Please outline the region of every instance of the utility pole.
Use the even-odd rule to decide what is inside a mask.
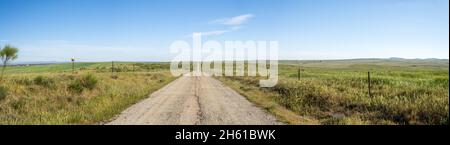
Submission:
[[[71,58],[72,64],[72,74],[75,74],[75,67],[74,69],[75,58],[73,57]]]

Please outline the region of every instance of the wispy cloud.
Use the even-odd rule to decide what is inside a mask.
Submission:
[[[251,18],[255,16],[252,14],[244,14],[238,16],[227,18],[218,19],[210,21],[209,24],[216,24],[225,25],[230,28],[225,29],[213,30],[212,31],[198,32],[196,33],[201,33],[202,36],[206,36],[221,35],[225,33],[236,31],[240,29],[241,29],[241,25],[248,21]],[[193,36],[190,33],[189,37]]]
[[[202,36],[206,36],[217,35],[221,35],[225,33],[235,31],[240,29],[242,27],[236,26],[233,27],[229,29],[222,30],[208,31],[204,32],[200,32]]]
[[[253,14],[245,14],[241,15],[229,18],[224,18],[211,21],[209,22],[211,23],[227,25],[234,25],[234,26],[243,24],[244,23],[254,16]]]

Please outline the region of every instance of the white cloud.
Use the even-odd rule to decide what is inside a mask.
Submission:
[[[204,36],[215,35],[219,35],[223,34],[227,32],[229,32],[229,30],[214,30],[216,31],[211,31],[201,32],[201,35]]]
[[[226,25],[234,25],[234,26],[243,24],[244,23],[254,16],[253,14],[243,14],[245,15],[241,15],[229,18],[224,18],[211,21],[210,23],[214,23]]]
[[[235,31],[240,29],[242,27],[236,26],[233,27],[229,29],[222,30],[208,31],[204,32],[200,32],[202,35],[203,36],[220,35],[221,35],[225,33]]]
[[[215,30],[211,31],[199,32],[196,33],[201,33],[203,37],[204,36],[221,35],[223,34],[241,29],[241,27],[240,25],[244,23],[254,16],[253,14],[242,14],[244,15],[235,16],[235,17],[219,19],[208,22],[211,24],[219,24],[226,25],[230,28],[226,29]],[[187,35],[190,37],[193,35],[191,34]]]

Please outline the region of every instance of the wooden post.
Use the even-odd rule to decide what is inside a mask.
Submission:
[[[112,65],[111,70],[112,76],[114,73],[114,61],[112,61]]]
[[[369,97],[373,96],[371,94],[371,84],[370,71],[368,73],[368,91]]]
[[[301,69],[299,67],[298,72],[298,80],[300,80],[300,73]]]
[[[75,74],[75,71],[74,68],[75,70],[74,65],[75,58],[73,56],[71,60],[72,62],[72,74]]]
[[[132,65],[133,71],[134,73],[135,71],[135,64]]]

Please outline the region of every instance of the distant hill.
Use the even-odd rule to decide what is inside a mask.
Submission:
[[[406,68],[414,70],[419,69],[440,69],[449,70],[449,59],[416,59],[394,58],[362,58],[360,59],[352,59],[330,60],[280,60],[279,62],[280,64],[301,66],[303,67],[326,68],[334,68],[357,69],[361,69],[372,68],[370,69],[385,68],[406,69]]]

